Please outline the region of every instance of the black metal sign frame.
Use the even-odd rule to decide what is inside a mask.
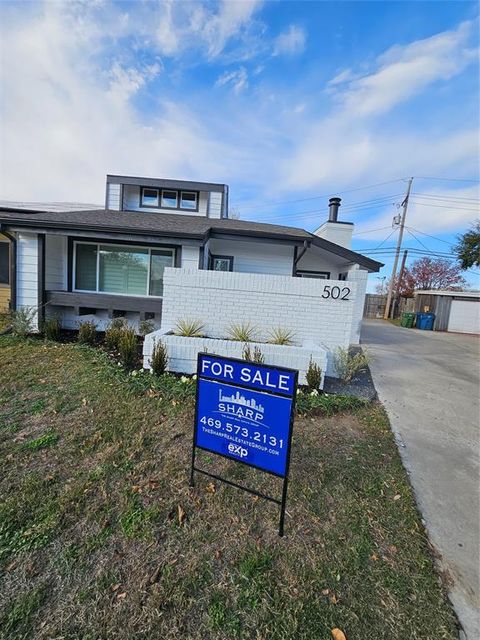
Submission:
[[[199,387],[200,380],[215,381],[215,377],[203,375],[200,370],[201,357],[208,355],[213,357],[217,354],[199,353],[197,360],[197,372],[193,439],[189,485],[194,488],[194,473],[196,472],[274,503],[280,505],[280,514],[278,536],[284,537],[284,525],[290,467],[291,445],[293,433],[294,418],[298,381],[298,371],[281,366],[281,370],[294,374],[293,392],[291,396],[283,396],[291,399],[288,441],[286,455],[285,475],[282,475],[271,471],[207,448],[197,444],[198,409]],[[260,492],[207,471],[196,466],[196,449],[200,449],[227,459],[283,479],[282,494],[280,499]],[[252,366],[258,364],[240,359],[217,356],[224,361],[231,361]],[[226,386],[243,388],[250,391],[255,390],[250,386],[236,383],[234,384],[222,381]],[[276,396],[283,394],[262,389],[261,393]],[[276,367],[258,363],[263,369],[280,370]]]

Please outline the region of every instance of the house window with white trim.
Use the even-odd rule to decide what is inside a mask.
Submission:
[[[180,201],[180,208],[188,210],[197,210],[197,192],[192,192],[182,191]]]
[[[141,189],[141,206],[150,207],[159,207],[159,190],[157,189],[145,187]]]
[[[162,208],[177,208],[178,198],[178,192],[170,190],[162,190],[162,194],[161,203]]]
[[[211,270],[220,271],[233,271],[233,256],[229,256],[211,255]]]
[[[174,249],[166,248],[153,248],[94,243],[83,243],[77,242],[74,247],[74,290],[125,295],[152,296],[163,296],[163,274],[165,267],[174,266]]]
[[[10,273],[9,262],[10,258],[9,249],[9,242],[0,241],[0,284],[8,285],[10,280]]]

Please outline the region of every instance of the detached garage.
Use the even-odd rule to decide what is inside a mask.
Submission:
[[[480,291],[452,291],[442,290],[434,291],[431,290],[427,291],[415,291],[415,312],[431,312],[435,314],[434,330],[439,331],[446,331],[462,333],[480,334]]]

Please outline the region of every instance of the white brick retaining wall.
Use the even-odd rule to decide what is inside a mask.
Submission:
[[[192,374],[196,372],[197,364],[197,353],[203,352],[235,358],[242,358],[245,345],[241,342],[217,339],[182,337],[157,331],[146,336],[144,346],[144,368],[150,368],[150,361],[155,341],[161,340],[166,346],[169,356],[168,371]],[[322,368],[322,377],[321,388],[323,388],[323,382],[327,361],[327,351],[318,345],[288,346],[276,345],[261,343],[250,343],[250,348],[252,352],[256,346],[260,349],[265,359],[264,363],[299,370],[299,384],[306,384],[306,373],[311,359]]]
[[[293,332],[296,345],[313,344],[327,350],[326,375],[335,375],[332,365],[332,351],[338,347],[347,348],[356,333],[360,303],[357,299],[357,282],[353,280],[344,281],[301,278],[260,274],[167,268],[164,274],[164,294],[162,314],[162,333],[168,333],[180,319],[197,319],[205,324],[204,333],[211,338],[225,339],[229,325],[249,321],[258,328],[256,339],[260,342],[266,342],[272,329],[279,327]]]

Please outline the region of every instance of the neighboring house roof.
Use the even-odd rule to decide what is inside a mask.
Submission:
[[[9,209],[36,210],[58,212],[89,210],[87,209],[97,210],[103,206],[98,204],[66,202],[47,202],[37,203],[17,201],[0,200],[0,210],[4,208]]]
[[[18,226],[81,230],[115,233],[150,234],[181,238],[192,238],[204,241],[211,235],[229,235],[265,238],[311,244],[374,272],[381,268],[382,264],[353,251],[314,235],[302,229],[294,227],[233,219],[216,219],[199,216],[159,213],[155,212],[117,211],[101,209],[77,211],[60,211],[30,210],[0,207],[0,225],[5,224]]]
[[[425,295],[442,296],[461,297],[480,298],[480,291],[473,291],[451,290],[416,290],[413,295]]]

